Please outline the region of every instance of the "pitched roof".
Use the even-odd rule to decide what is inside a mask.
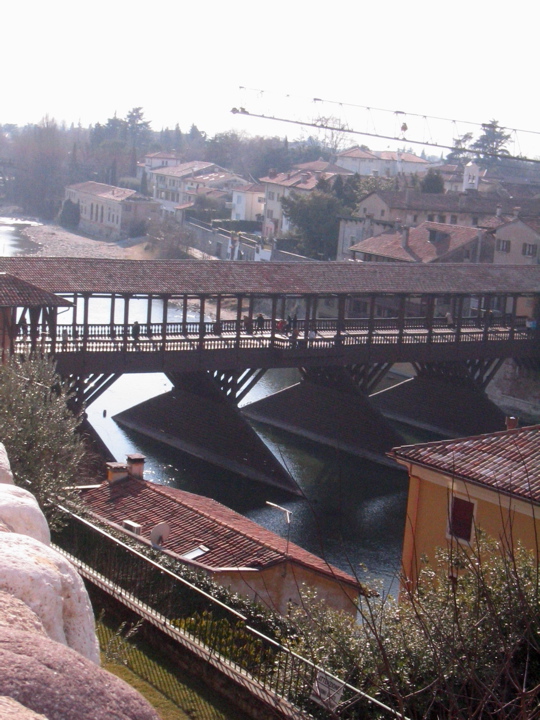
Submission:
[[[0,257],[0,272],[7,272],[50,292],[119,292],[150,294],[237,294],[254,293],[262,295],[276,293],[323,294],[442,293],[447,294],[494,293],[540,293],[540,265],[503,265],[456,263],[434,264],[409,263],[299,262],[210,262],[193,260],[136,260],[42,257]]]
[[[404,152],[388,151],[376,151],[375,155],[381,159],[385,160],[410,162],[425,165],[429,165],[428,161],[411,153]]]
[[[365,159],[369,159],[373,160],[377,159],[377,155],[370,151],[364,150],[357,146],[356,146],[341,152],[337,154],[337,158],[343,157],[347,157]]]
[[[478,192],[437,194],[406,191],[387,191],[379,190],[364,196],[360,202],[364,201],[372,195],[379,196],[391,209],[462,213],[473,213],[495,215],[499,204],[504,213],[512,213],[516,204],[515,200],[496,197],[488,197]],[[524,200],[521,204],[521,215],[540,216],[540,200]]]
[[[351,251],[368,253],[401,261],[430,263],[443,259],[459,248],[477,239],[479,231],[476,227],[468,227],[430,222],[425,222],[414,228],[409,229],[407,247],[402,247],[403,231],[385,232],[360,242],[350,248]]]
[[[86,182],[80,183],[68,186],[66,189],[70,189],[90,194],[105,200],[111,200],[120,202],[137,194],[137,190],[122,188],[92,181],[88,181]]]
[[[344,175],[354,175],[353,171],[344,168],[334,163],[323,160],[313,161],[294,165],[294,168],[302,171],[325,172],[329,172]]]
[[[4,272],[0,272],[0,307],[40,307],[44,306],[63,307],[71,306],[72,303],[34,285]]]
[[[241,185],[231,189],[235,192],[246,193],[257,193],[259,194],[264,193],[264,186],[259,183],[250,183],[252,184]]]
[[[274,176],[268,176],[259,179],[261,183],[275,184],[284,187],[288,187],[292,189],[307,190],[312,190],[316,188],[317,184],[321,179],[328,180],[334,178],[338,175],[349,175],[353,173],[343,171],[340,167],[339,172],[333,171],[324,172],[305,170],[294,170],[287,172],[279,173]]]
[[[158,167],[150,169],[149,172],[153,174],[163,175],[173,177],[180,178],[188,176],[192,174],[198,174],[206,170],[210,171],[210,169],[219,167],[213,163],[201,161],[191,161],[176,166]]]
[[[209,549],[194,563],[213,570],[249,568],[262,569],[288,560],[345,583],[359,588],[359,583],[350,575],[330,565],[320,558],[266,529],[213,499],[131,477],[127,477],[112,483],[104,482],[100,486],[81,491],[82,500],[95,514],[108,521],[121,525],[125,519],[142,525],[142,537],[149,540],[152,528],[159,522],[166,521],[171,529],[169,537],[163,545],[164,549],[181,557],[203,545]]]
[[[439,441],[393,448],[389,455],[397,460],[420,465],[468,482],[489,487],[499,492],[531,501],[540,504],[540,424],[527,427],[519,428],[453,440]]]

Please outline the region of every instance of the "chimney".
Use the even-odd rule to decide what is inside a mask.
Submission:
[[[277,171],[275,168],[271,168],[270,170],[269,168],[268,176],[271,178],[275,178],[277,175]]]
[[[404,250],[408,248],[409,234],[409,227],[404,225],[401,229],[401,246]]]
[[[127,469],[130,476],[137,479],[144,479],[144,472],[145,456],[138,453],[135,453],[127,455]]]
[[[107,481],[111,484],[128,477],[128,468],[127,464],[123,463],[115,462],[106,462],[107,474]]]
[[[501,217],[502,211],[502,206],[499,204],[498,203],[496,210],[496,217]]]
[[[517,206],[513,208],[513,214],[515,218],[519,218],[520,210],[521,212],[521,207]]]
[[[518,424],[518,418],[513,416],[507,416],[505,419],[506,429],[509,430],[517,428]]]

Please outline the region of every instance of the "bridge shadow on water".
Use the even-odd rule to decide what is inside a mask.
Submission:
[[[407,497],[407,475],[402,469],[385,466],[320,445],[310,440],[297,437],[285,431],[254,423],[254,427],[267,445],[285,465],[303,493],[303,497],[294,497],[276,488],[260,484],[212,465],[181,451],[153,441],[132,430],[122,429],[129,452],[136,450],[147,457],[147,479],[211,497],[285,538],[288,530],[284,514],[265,503],[269,501],[291,510],[290,540],[346,571],[366,579],[360,567],[367,566],[368,576],[380,579],[386,590],[396,592]]]

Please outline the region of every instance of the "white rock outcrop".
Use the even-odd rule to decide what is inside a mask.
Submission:
[[[40,619],[29,606],[19,599],[6,592],[0,591],[0,628],[8,628],[21,630],[29,632],[33,632],[41,635],[47,637],[47,634]]]
[[[3,720],[49,720],[44,714],[38,714],[22,705],[10,697],[0,696],[0,717]]]
[[[29,491],[14,485],[0,484],[0,523],[11,532],[27,535],[47,545],[50,545],[50,533],[47,521],[35,498]]]
[[[13,476],[8,456],[4,445],[0,442],[0,483],[5,484],[14,484]]]
[[[82,580],[72,565],[58,553],[33,538],[16,533],[4,533],[0,534],[0,589],[23,601],[40,619],[49,637],[75,650],[88,659],[99,664],[99,649],[95,631],[94,616],[87,592]]]

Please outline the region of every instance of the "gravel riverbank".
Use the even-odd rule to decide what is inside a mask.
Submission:
[[[34,256],[51,257],[76,257],[134,259],[154,259],[154,252],[147,250],[147,243],[143,241],[125,246],[114,242],[95,239],[72,233],[59,226],[53,225],[38,225],[25,227],[21,234],[36,245],[36,251],[31,251],[25,254]]]

